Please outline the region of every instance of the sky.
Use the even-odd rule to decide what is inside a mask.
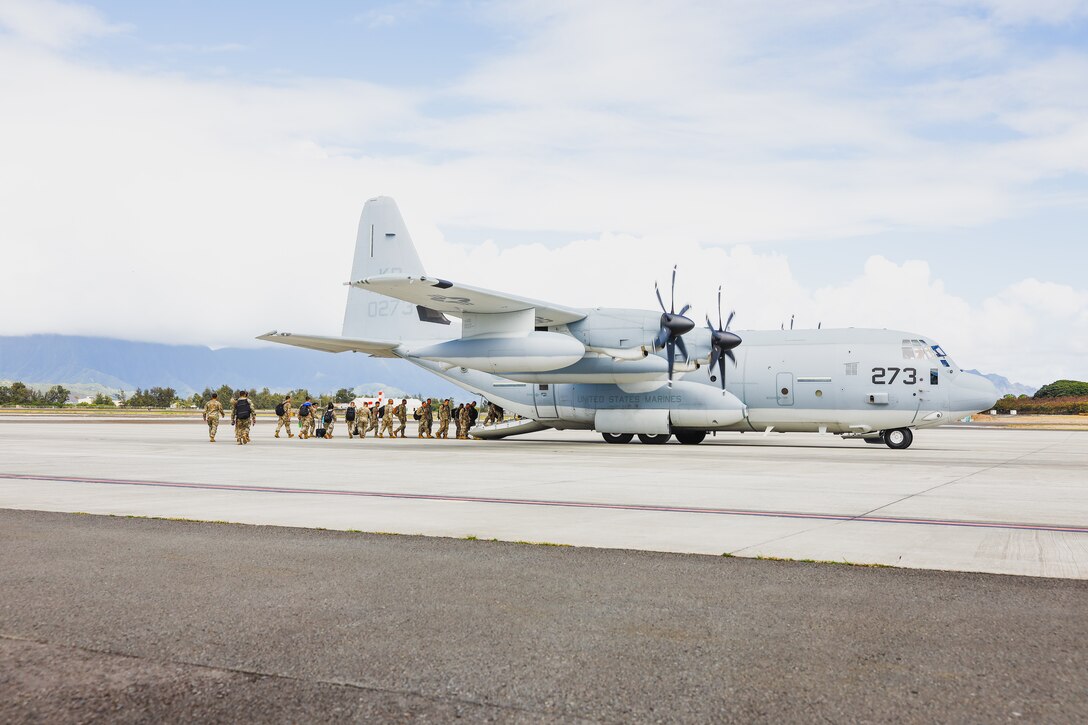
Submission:
[[[713,316],[718,285],[739,329],[777,328],[793,315],[798,327],[889,327],[932,337],[961,364],[1037,386],[1061,377],[1088,380],[1088,1],[953,0],[907,3],[856,0],[508,2],[74,2],[0,0],[0,241],[6,274],[0,289],[0,335],[62,333],[214,346],[247,345],[268,329],[338,335],[359,214],[367,197],[395,197],[429,274],[567,305],[656,308],[653,287],[679,265],[678,298]]]

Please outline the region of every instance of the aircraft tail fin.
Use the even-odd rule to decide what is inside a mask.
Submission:
[[[459,332],[451,329],[450,320],[440,313],[422,306],[401,301],[355,287],[349,287],[342,332],[344,338],[394,341],[443,339],[459,336]],[[364,204],[359,224],[350,281],[354,282],[369,277],[392,274],[424,277],[424,269],[395,201],[388,197],[375,197]]]

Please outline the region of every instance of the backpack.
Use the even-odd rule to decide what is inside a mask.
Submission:
[[[285,413],[285,407],[283,401],[276,406],[275,411],[276,416],[283,416]]]
[[[251,408],[249,400],[246,398],[241,398],[236,403],[235,412],[235,416],[237,419],[244,420],[249,418],[251,414]]]
[[[355,420],[356,416],[356,408],[348,408],[345,412],[345,421],[351,422]]]
[[[327,425],[333,422],[334,415],[332,410],[328,410],[324,415],[323,422]]]
[[[421,408],[417,408],[413,413],[413,418],[417,421],[421,419],[421,415],[422,415],[421,411],[422,409]]]
[[[298,418],[306,417],[310,412],[310,407],[313,405],[309,402],[307,402],[302,404],[299,409],[298,414]]]

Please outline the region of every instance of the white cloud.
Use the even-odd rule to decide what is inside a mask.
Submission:
[[[82,4],[58,2],[54,0],[4,0],[0,5],[0,27],[27,41],[58,49],[69,47],[88,37],[100,36],[128,30],[130,26],[108,23],[99,11],[87,5]]]
[[[1088,330],[1086,292],[1046,282],[1044,272],[980,301],[968,301],[917,261],[897,265],[878,256],[842,262],[857,278],[831,289],[804,289],[784,256],[760,251],[764,240],[824,240],[894,228],[934,228],[974,224],[1077,198],[1034,189],[1039,180],[1088,171],[1088,101],[1081,91],[1088,57],[1068,50],[1030,59],[1011,57],[1002,19],[967,21],[936,8],[917,17],[865,7],[848,13],[835,3],[664,4],[502,4],[498,22],[525,35],[517,50],[486,59],[450,87],[406,90],[338,79],[282,78],[272,84],[135,72],[76,61],[57,50],[118,27],[85,6],[17,3],[0,5],[0,23],[17,38],[0,36],[0,160],[0,231],[7,266],[20,272],[0,287],[4,315],[0,335],[50,331],[222,345],[244,343],[270,328],[337,332],[355,225],[363,199],[381,193],[397,197],[431,272],[574,305],[654,307],[652,285],[679,262],[683,297],[709,312],[719,283],[743,327],[775,327],[795,312],[803,325],[900,327],[936,337],[964,363],[1037,383],[1082,371]],[[454,227],[563,232],[583,239],[562,246],[446,243],[439,229]],[[987,118],[1009,132],[996,140],[944,140],[919,128]],[[941,73],[940,49],[988,64],[982,73]],[[920,79],[890,87],[871,81],[873,67],[891,65]],[[835,43],[813,42],[822,29],[834,30]],[[427,109],[445,104],[460,109],[445,116]]]

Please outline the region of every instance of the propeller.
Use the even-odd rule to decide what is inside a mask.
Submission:
[[[735,315],[735,311],[731,311],[723,326],[721,308],[721,287],[718,287],[718,302],[719,322],[718,329],[714,328],[708,315],[706,321],[711,334],[711,354],[709,364],[709,369],[712,382],[715,378],[714,373],[715,363],[718,367],[721,385],[723,390],[725,389],[725,358],[728,357],[736,367],[737,364],[733,349],[740,345],[742,340],[739,336],[728,330]]]
[[[695,325],[694,321],[684,315],[690,309],[690,305],[685,304],[679,313],[675,313],[675,285],[677,269],[675,265],[672,274],[672,284],[670,296],[670,307],[666,309],[658,286],[655,281],[655,292],[660,305],[663,312],[660,319],[660,329],[653,342],[655,350],[666,349],[668,368],[668,379],[671,386],[675,356],[675,351],[678,347],[686,363],[689,359],[687,350],[682,336],[693,329]]]

